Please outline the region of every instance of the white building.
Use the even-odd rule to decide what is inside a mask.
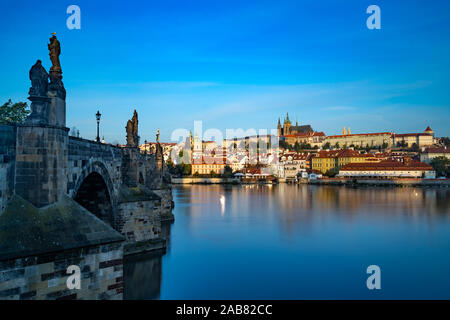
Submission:
[[[408,158],[406,158],[404,162],[389,160],[384,160],[380,162],[369,163],[365,162],[359,163],[349,163],[341,168],[338,175],[340,177],[352,177],[359,178],[363,177],[370,178],[423,178],[432,179],[436,177],[436,174],[433,168],[429,165],[425,163],[417,161],[413,161]]]
[[[433,148],[422,148],[422,150],[420,153],[420,161],[427,163],[430,163],[432,159],[436,158],[437,157],[444,157],[448,159],[450,159],[450,150],[446,147],[435,147]]]

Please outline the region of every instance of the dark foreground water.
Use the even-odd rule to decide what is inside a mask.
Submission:
[[[174,187],[175,223],[164,227],[169,243],[167,253],[139,256],[125,264],[125,298],[130,299],[377,299],[450,299],[450,189],[398,188],[353,188],[328,186],[282,185],[275,186],[243,186],[203,185]],[[366,267],[374,264],[381,267],[381,290],[368,290],[366,284]]]

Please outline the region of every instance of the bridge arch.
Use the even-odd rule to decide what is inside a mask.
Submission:
[[[95,161],[85,166],[82,171],[75,184],[73,195],[73,199],[89,211],[108,224],[114,227],[115,225],[116,200],[112,181],[105,164],[99,161]]]

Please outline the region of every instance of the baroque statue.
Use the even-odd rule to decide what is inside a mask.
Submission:
[[[50,42],[48,45],[49,54],[51,62],[52,62],[52,67],[50,68],[50,72],[54,72],[53,71],[61,73],[61,68],[59,58],[59,56],[61,52],[60,43],[57,39],[55,34],[54,32],[51,38],[50,37]]]
[[[49,90],[57,93],[57,96],[64,100],[66,96],[66,91],[63,84],[62,79],[62,72],[60,63],[59,56],[61,52],[60,42],[59,42],[56,37],[54,32],[50,39],[50,43],[48,45],[49,54],[52,65],[50,69],[50,79]]]
[[[47,96],[48,84],[48,80],[49,76],[47,72],[43,66],[41,60],[37,60],[37,61],[31,68],[29,72],[29,77],[31,81],[31,87],[29,91],[29,96],[39,96],[43,97]]]
[[[127,121],[126,129],[127,135],[127,146],[130,146],[137,147],[139,143],[138,128],[138,116],[136,110],[134,110],[134,113],[132,119]]]

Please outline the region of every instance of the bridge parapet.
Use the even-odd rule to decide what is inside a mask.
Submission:
[[[12,125],[0,125],[0,212],[6,207],[7,201],[12,195],[14,190],[14,174],[15,166],[16,144],[16,135],[17,133],[16,126]]]
[[[69,150],[67,174],[68,175],[67,194],[72,197],[77,190],[77,184],[82,176],[94,163],[99,163],[103,164],[105,172],[101,173],[108,175],[103,177],[105,181],[110,180],[115,194],[117,196],[121,180],[122,153],[121,148],[108,144],[104,144],[84,139],[72,137],[69,137]]]

